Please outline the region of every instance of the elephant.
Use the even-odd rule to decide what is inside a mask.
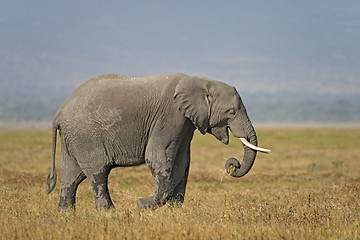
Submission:
[[[155,185],[155,193],[151,197],[137,199],[138,209],[155,209],[167,203],[171,206],[183,204],[189,171],[190,157],[190,145],[196,128],[203,134],[209,133],[225,144],[229,143],[229,129],[235,137],[243,141],[244,153],[242,164],[235,158],[231,158],[224,164],[232,177],[242,177],[252,168],[257,151],[266,152],[270,150],[257,147],[258,140],[255,131],[240,97],[235,88],[224,83],[199,76],[190,76],[180,73],[133,78],[112,74],[96,76],[79,86],[57,111],[52,122],[52,167],[47,179],[48,193],[52,192],[56,184],[55,156],[58,131],[61,141],[61,158],[60,162],[61,184],[60,200],[58,207],[59,211],[68,210],[75,210],[75,198],[78,185],[87,177],[92,187],[97,209],[108,209],[115,208],[108,191],[108,177],[110,170],[116,167],[136,166],[145,163],[150,168]]]

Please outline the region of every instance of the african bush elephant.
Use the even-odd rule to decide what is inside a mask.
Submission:
[[[168,202],[175,205],[183,204],[188,175],[190,159],[190,144],[196,127],[202,134],[210,133],[223,143],[227,145],[229,141],[228,128],[237,137],[243,139],[245,152],[242,164],[232,157],[226,164],[228,170],[232,168],[231,176],[240,177],[246,174],[252,167],[258,150],[263,151],[267,150],[256,147],[257,139],[255,131],[249,119],[242,101],[235,88],[224,83],[197,76],[189,76],[179,73],[174,74],[134,78],[108,74],[94,77],[78,87],[59,109],[54,117],[52,131],[52,169],[47,180],[49,194],[54,189],[56,181],[55,161],[57,130],[61,139],[61,193],[58,210],[75,209],[75,195],[79,183],[88,178],[92,186],[97,209],[108,209],[114,207],[108,191],[108,176],[111,169],[117,167],[137,166],[146,162],[152,173],[155,185],[155,193],[151,197],[138,199],[137,204],[140,209],[154,209]]]

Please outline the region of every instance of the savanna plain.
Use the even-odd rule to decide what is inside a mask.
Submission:
[[[225,160],[230,157],[242,158],[243,150],[239,140],[232,138],[229,145],[225,146],[210,135],[195,134],[192,145],[192,154],[190,171],[184,205],[180,208],[172,208],[164,206],[154,211],[141,211],[137,209],[136,198],[153,195],[154,186],[151,174],[147,166],[112,169],[109,180],[109,190],[116,209],[108,211],[96,211],[91,188],[87,180],[80,184],[77,196],[76,212],[59,213],[57,208],[60,192],[60,144],[58,148],[56,161],[58,177],[58,182],[54,191],[47,196],[45,180],[51,169],[51,131],[0,131],[0,239],[360,239],[360,130],[300,129],[257,129],[260,146],[272,149],[269,155],[259,153],[252,169],[246,176],[236,179],[228,176],[224,169]]]

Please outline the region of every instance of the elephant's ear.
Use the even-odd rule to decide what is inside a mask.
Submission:
[[[181,113],[191,120],[198,130],[203,134],[207,132],[209,127],[210,105],[210,96],[208,92],[209,86],[209,81],[205,79],[194,77],[185,77],[179,81],[175,89],[174,98],[177,106]]]

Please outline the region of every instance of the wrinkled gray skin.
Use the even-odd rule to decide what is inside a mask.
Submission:
[[[137,204],[140,209],[154,209],[168,202],[172,205],[179,205],[183,203],[189,170],[190,156],[190,144],[196,127],[202,134],[210,133],[223,143],[227,145],[229,141],[228,128],[235,137],[243,137],[257,147],[257,137],[240,97],[235,88],[224,83],[197,76],[188,76],[184,74],[174,74],[136,78],[129,78],[118,75],[103,75],[95,77],[81,85],[65,102],[58,110],[53,121],[53,166],[52,173],[48,176],[49,194],[53,189],[56,183],[55,160],[57,129],[61,138],[61,195],[59,205],[59,210],[74,209],[77,186],[87,177],[92,185],[97,209],[108,209],[114,207],[108,192],[108,176],[111,169],[117,167],[137,166],[146,162],[152,173],[155,185],[155,193],[152,197],[138,199]],[[232,158],[227,167],[233,166],[235,170],[229,174],[234,177],[240,177],[244,175],[251,169],[256,156],[256,152],[245,146],[245,151],[242,165]]]

